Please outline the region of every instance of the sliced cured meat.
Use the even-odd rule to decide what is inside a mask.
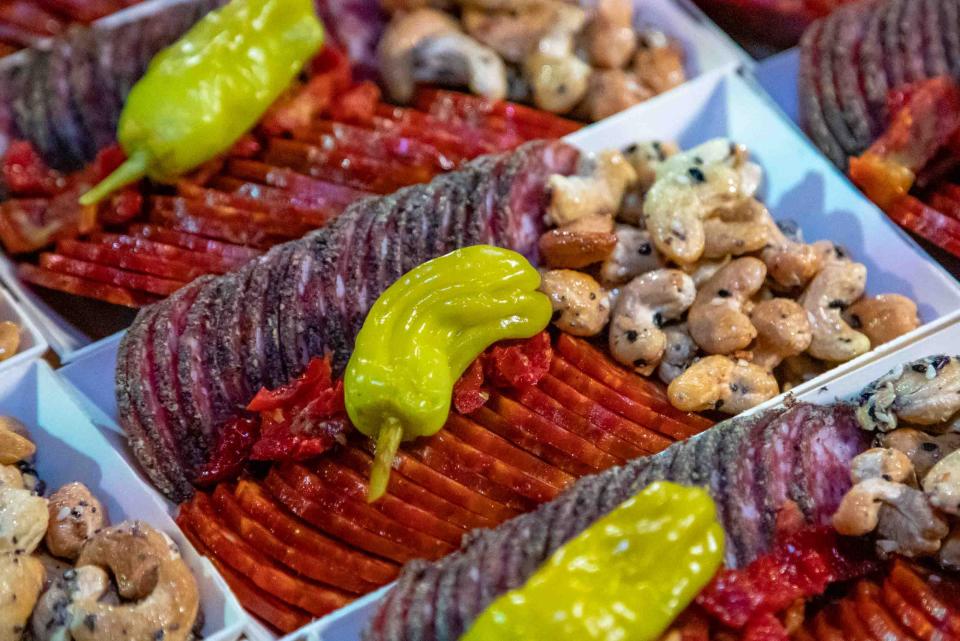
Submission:
[[[955,77],[960,77],[960,2],[956,0],[941,0],[937,3],[939,7],[940,22],[938,26],[938,31],[942,35],[950,73]]]
[[[921,17],[921,36],[923,45],[925,68],[925,77],[933,77],[950,73],[949,64],[946,53],[944,33],[945,27],[940,24],[940,6],[945,0],[922,0]]]
[[[864,36],[859,48],[859,81],[862,85],[874,124],[871,132],[871,136],[879,135],[887,118],[887,100],[888,88],[883,61],[882,36],[882,21],[884,13],[879,3],[875,9],[869,12]]]
[[[905,55],[901,48],[900,37],[900,20],[906,5],[911,4],[911,0],[888,0],[884,14],[882,26],[882,39],[884,54],[884,63],[886,71],[888,86],[892,89],[902,86],[907,80],[907,74],[905,60]]]
[[[170,295],[186,283],[180,281],[165,279],[127,271],[85,261],[74,259],[56,254],[42,253],[39,259],[40,267],[51,271],[114,285],[118,287],[139,290],[160,296]]]
[[[467,538],[459,551],[426,567],[405,568],[392,591],[387,594],[364,637],[365,641],[423,639],[454,641],[492,600],[509,589],[520,586],[558,547],[621,502],[654,480],[677,480],[673,475],[681,471],[685,479],[705,479],[705,469],[712,466],[718,449],[726,471],[737,470],[730,457],[743,455],[751,445],[764,441],[769,428],[794,440],[783,444],[785,450],[803,451],[812,436],[800,421],[797,429],[783,430],[781,411],[747,421],[734,419],[717,426],[709,436],[712,444],[700,443],[705,436],[672,446],[666,452],[582,479],[561,496],[532,513],[517,517],[492,530],[478,532]],[[747,477],[728,473],[719,500],[727,499],[722,518],[730,539],[736,540],[736,531],[744,529],[737,519],[761,520],[761,514],[729,510],[743,496],[754,492],[758,475],[752,471]],[[859,428],[843,420],[823,422],[830,425],[818,434],[843,457],[865,448]],[[738,561],[747,562],[772,545],[772,535],[744,540]],[[817,473],[826,482],[845,481],[848,471],[831,468]],[[447,636],[419,636],[424,630],[444,631]],[[850,409],[827,408],[821,411],[849,413]],[[433,601],[424,605],[423,597],[434,593]],[[768,504],[765,496],[755,505]],[[622,493],[615,494],[611,488],[619,488]],[[402,625],[396,625],[396,618],[402,618]]]
[[[800,465],[794,468],[793,485],[801,490],[794,496],[802,496],[806,498],[807,518],[819,525],[827,525],[850,486],[849,476],[844,476],[844,472],[849,469],[849,461],[858,453],[868,447],[869,439],[865,433],[855,429],[858,425],[853,410],[841,405],[834,409],[818,408],[814,411],[816,430],[806,428],[808,436],[803,442],[800,452]],[[838,432],[850,434],[850,438],[835,442],[833,435]]]
[[[836,46],[841,35],[843,18],[849,13],[839,11],[825,18],[817,46],[820,53],[819,64],[819,79],[820,99],[827,124],[846,155],[853,155],[858,149],[857,142],[850,130],[839,101],[837,76],[835,67],[836,57]]]
[[[76,259],[151,275],[167,279],[188,282],[209,272],[206,268],[174,259],[165,258],[121,246],[117,247],[96,243],[92,243],[65,239],[56,244],[56,254]]]
[[[319,252],[313,243],[299,243],[291,256],[288,271],[288,277],[284,278],[280,286],[283,290],[280,294],[278,332],[284,369],[292,378],[299,374],[306,365],[307,351],[303,337],[305,329],[305,300],[310,279],[314,277],[314,264]]]
[[[822,20],[813,24],[804,34],[801,40],[801,58],[798,95],[801,101],[801,120],[805,129],[822,152],[838,167],[845,168],[847,155],[825,119],[822,94],[823,90],[820,85],[822,56],[819,45],[827,20]]]
[[[52,44],[52,51],[49,57],[49,72],[46,79],[49,110],[52,118],[51,125],[52,133],[58,141],[58,147],[67,153],[70,158],[81,159],[95,155],[96,150],[91,147],[90,135],[83,130],[83,126],[72,108],[68,69],[74,53],[71,40],[65,39],[53,39]]]
[[[78,296],[96,299],[109,303],[135,309],[140,308],[160,300],[157,296],[121,286],[107,284],[87,278],[70,275],[22,262],[17,268],[18,275],[25,281],[34,285]]]
[[[923,1],[903,1],[903,9],[899,19],[899,44],[900,54],[904,61],[904,68],[905,76],[908,82],[915,82],[927,78],[925,63],[925,50],[923,46],[923,25],[922,21]]]
[[[160,244],[181,248],[202,254],[210,254],[222,257],[231,261],[231,265],[238,266],[261,254],[258,250],[244,246],[221,242],[196,235],[146,224],[139,224],[130,226],[130,233],[142,238],[154,241]]]
[[[841,112],[854,143],[856,152],[862,152],[872,141],[872,125],[858,73],[861,44],[865,34],[867,18],[865,9],[858,5],[840,8],[834,18],[838,23],[838,31],[836,40],[832,46],[833,70]]]

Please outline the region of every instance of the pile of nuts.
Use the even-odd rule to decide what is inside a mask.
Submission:
[[[432,83],[467,87],[473,92],[495,100],[507,99],[531,103],[541,109],[595,122],[685,82],[684,53],[680,45],[658,30],[648,29],[636,32],[634,0],[598,0],[588,3],[570,3],[563,0],[382,0],[383,7],[393,15],[378,50],[381,76],[390,97],[401,104],[411,101],[416,83]]]
[[[577,176],[552,176],[548,222],[555,226],[540,238],[540,251],[548,269],[543,275],[542,290],[552,298],[555,326],[575,336],[595,336],[605,332],[613,358],[643,375],[657,374],[667,384],[671,404],[684,411],[718,410],[735,415],[919,326],[916,303],[896,293],[864,298],[867,270],[830,241],[804,243],[797,230],[777,224],[756,196],[763,176],[760,167],[749,160],[746,149],[725,139],[714,139],[682,153],[670,142],[646,142],[586,159]]]
[[[47,498],[30,462],[37,451],[24,426],[14,418],[0,416],[0,641],[16,641],[27,638],[37,641],[99,641],[126,639],[133,641],[184,640],[191,638],[199,609],[199,593],[194,578],[174,543],[164,534],[137,520],[108,527],[106,509],[81,482],[64,485]]]
[[[896,554],[908,557],[934,557],[946,569],[960,570],[960,419],[960,358],[936,355],[898,368],[863,391],[859,399],[857,416],[862,429],[877,433],[876,446],[857,456],[851,463],[851,479],[854,484],[843,499],[833,519],[834,527],[842,534],[856,536],[875,534],[877,552],[883,557]]]

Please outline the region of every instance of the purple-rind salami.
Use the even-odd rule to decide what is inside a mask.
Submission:
[[[960,0],[938,0],[940,21],[937,26],[944,42],[944,47],[948,63],[949,71],[955,78],[960,78]]]
[[[840,36],[844,13],[839,11],[827,16],[817,47],[820,53],[819,78],[820,97],[823,113],[828,126],[841,147],[845,156],[849,157],[857,152],[857,142],[850,130],[839,101],[837,79],[834,66],[835,58],[834,54],[836,42]]]
[[[864,37],[860,44],[859,67],[859,80],[863,87],[867,102],[874,124],[871,133],[871,138],[880,134],[887,117],[887,108],[886,101],[888,89],[883,61],[882,34],[883,4],[879,3],[869,14]]]
[[[839,168],[846,169],[847,156],[827,124],[823,111],[821,100],[821,90],[819,86],[819,75],[820,53],[818,49],[819,37],[824,27],[825,19],[821,19],[809,27],[801,39],[801,58],[799,80],[800,117],[802,125],[818,148]]]
[[[688,452],[695,452],[694,459],[725,460],[724,467],[730,470],[729,453],[750,451],[751,439],[776,434],[786,439],[783,451],[802,452],[810,448],[829,453],[831,464],[814,471],[818,487],[825,488],[834,483],[841,487],[847,484],[849,459],[867,447],[857,422],[848,420],[853,410],[846,406],[808,409],[801,403],[788,411],[774,410],[755,418],[730,420],[686,442],[677,443],[658,455],[637,459],[624,466],[581,479],[560,496],[532,512],[512,519],[492,530],[476,531],[466,537],[459,551],[431,564],[418,563],[403,570],[394,588],[386,596],[373,620],[382,623],[366,629],[364,641],[453,641],[461,636],[477,615],[498,596],[523,584],[557,548],[649,483],[657,480],[688,481],[688,473],[703,479],[701,464],[687,465]],[[730,540],[736,541],[737,518],[763,519],[763,514],[734,515],[728,507],[753,492],[757,475],[751,474],[749,489],[740,486],[741,481],[730,475],[716,500],[727,503],[722,522]],[[741,566],[766,550],[773,542],[772,531],[763,538],[747,542],[738,561]],[[782,468],[779,454],[770,459],[776,470],[763,472],[765,477],[774,478]],[[817,429],[809,429],[803,420],[811,411],[818,414]],[[835,506],[835,495],[821,491],[812,495]],[[433,593],[444,596],[431,603],[422,603],[423,595]],[[638,481],[625,484],[619,477],[627,473]],[[763,504],[774,510],[782,507],[764,499]],[[703,439],[711,439],[713,446],[703,445]],[[721,454],[707,452],[711,448],[723,450]],[[431,618],[443,625],[433,625],[425,619]],[[445,586],[442,592],[436,592],[435,585]],[[673,477],[679,472],[683,479]]]
[[[52,120],[50,124],[52,133],[58,142],[58,147],[72,157],[88,157],[97,153],[92,144],[92,138],[73,109],[72,100],[73,88],[70,83],[70,66],[75,57],[78,63],[82,62],[82,55],[78,56],[72,45],[72,40],[56,40],[50,56],[46,90],[49,97],[49,109]]]
[[[899,20],[899,49],[904,62],[904,71],[907,82],[915,82],[927,78],[925,62],[925,52],[923,43],[922,0],[907,0],[904,4]]]
[[[872,141],[872,132],[873,126],[858,74],[860,50],[867,24],[866,11],[869,6],[851,5],[837,10],[838,32],[832,50],[834,77],[842,116],[852,137],[855,153],[862,153]]]
[[[944,30],[940,23],[940,11],[939,6],[943,0],[921,0],[922,5],[921,12],[922,23],[921,28],[921,35],[923,43],[926,75],[932,77],[949,74],[949,63],[947,59],[944,38],[942,33]]]
[[[542,225],[550,174],[571,174],[576,168],[579,152],[560,141],[531,143],[502,158],[487,159],[390,196],[367,198],[352,204],[332,224],[301,239],[275,247],[231,275],[202,278],[155,307],[152,366],[159,403],[138,419],[125,408],[119,418],[124,429],[138,430],[137,420],[172,442],[171,464],[181,466],[186,479],[201,461],[230,411],[242,409],[262,386],[277,387],[302,371],[311,357],[331,354],[337,375],[346,366],[356,333],[373,301],[412,264],[409,253],[419,253],[417,263],[450,252],[474,237],[467,230],[497,229],[490,220],[498,215],[502,232],[485,236],[492,242],[532,256],[537,239],[528,233]],[[509,165],[517,188],[500,184],[489,203],[475,198],[479,186],[496,182],[483,175],[489,168]],[[185,299],[180,292],[200,289],[207,293],[196,301]],[[129,376],[133,363],[118,364],[118,382]],[[504,489],[490,484],[489,491],[509,495]],[[461,235],[449,233],[458,224]]]
[[[882,25],[883,60],[887,76],[887,83],[889,87],[894,88],[902,86],[907,80],[906,66],[904,56],[900,46],[900,19],[906,4],[916,0],[888,0],[884,14]]]

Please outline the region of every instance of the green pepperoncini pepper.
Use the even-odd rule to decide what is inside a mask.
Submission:
[[[652,641],[658,638],[708,583],[722,564],[724,537],[713,500],[705,490],[658,481],[630,499],[558,549],[524,585],[498,598],[476,619],[461,641],[499,641],[507,638],[528,641]]]
[[[169,181],[228,150],[237,139],[252,127],[302,69],[305,63],[322,45],[324,37],[312,0],[232,0],[226,6],[205,16],[175,43],[155,56],[143,77],[135,84],[126,100],[118,126],[118,139],[128,158],[125,163],[80,199],[82,205],[94,204],[116,190],[147,175],[157,181]]]
[[[376,455],[370,478],[369,501],[377,500],[385,491],[394,455],[401,441],[436,433],[446,422],[450,409],[453,386],[470,364],[483,350],[498,340],[528,338],[547,327],[552,311],[548,297],[539,291],[540,274],[520,253],[483,244],[461,249],[422,264],[403,276],[380,296],[371,309],[359,333],[344,376],[345,405],[351,421],[360,432],[376,439]]]

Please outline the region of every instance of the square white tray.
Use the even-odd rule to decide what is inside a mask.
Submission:
[[[115,434],[112,440],[94,426],[65,388],[62,381],[43,360],[36,360],[5,371],[0,378],[0,414],[18,418],[27,428],[31,439],[37,446],[36,462],[39,475],[46,483],[49,492],[71,481],[84,482],[103,503],[113,524],[129,519],[140,519],[167,533],[178,544],[198,583],[204,620],[203,636],[209,641],[232,641],[240,636],[247,622],[246,614],[208,560],[196,554],[167,512],[164,502],[132,469],[119,448]]]

